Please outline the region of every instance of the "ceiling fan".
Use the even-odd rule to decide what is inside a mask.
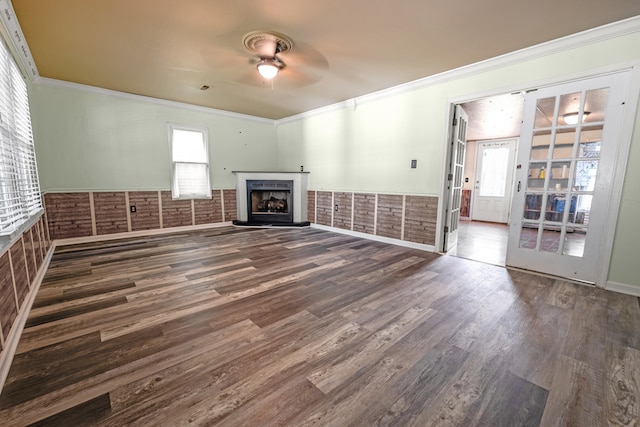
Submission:
[[[256,66],[259,73],[266,79],[273,79],[280,71],[286,67],[285,62],[277,55],[289,53],[293,47],[293,43],[291,39],[284,35],[279,33],[266,31],[254,31],[245,35],[243,39],[243,45],[250,53],[256,56],[252,61]]]

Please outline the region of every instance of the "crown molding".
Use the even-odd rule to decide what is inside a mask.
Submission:
[[[0,30],[22,73],[32,82],[39,78],[39,74],[35,63],[21,28],[10,0],[0,0],[0,21],[3,25],[0,25]]]
[[[63,89],[114,97],[136,102],[141,102],[150,103],[156,105],[182,109],[238,119],[249,120],[269,124],[275,124],[274,120],[260,117],[200,106],[193,104],[167,100],[112,90],[60,80],[42,77],[32,83],[39,85],[59,88]]]
[[[600,42],[640,31],[640,15],[631,18],[594,28],[519,50],[420,79],[327,106],[305,112],[275,121],[277,125],[288,123],[333,111],[349,108],[355,109],[358,105],[384,98],[456,80],[476,74],[493,71],[508,66]]]

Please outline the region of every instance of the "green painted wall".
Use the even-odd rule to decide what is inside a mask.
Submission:
[[[232,170],[273,170],[277,167],[276,144],[276,132],[272,122],[216,114],[106,94],[34,84],[29,87],[34,138],[42,191],[123,190],[165,190],[170,188],[170,161],[167,123],[174,123],[208,128],[212,188],[235,188],[235,180]]]
[[[640,30],[634,33],[508,66],[370,101],[280,124],[278,128],[279,166],[284,169],[292,169],[303,165],[310,173],[310,187],[318,190],[387,192],[440,195],[444,173],[444,150],[447,132],[448,105],[452,99],[468,99],[477,94],[498,94],[537,86],[537,82],[564,81],[588,70],[599,70],[619,64],[629,64],[640,60]],[[640,249],[640,227],[636,227],[640,214],[640,192],[637,184],[640,180],[640,118],[636,117],[636,129],[633,135],[622,199],[621,211],[609,277],[609,281],[640,286],[640,272],[636,259]],[[410,159],[417,159],[418,169],[410,169]],[[629,103],[639,102],[636,98]]]
[[[278,126],[279,166],[283,169],[293,169],[302,165],[310,172],[310,187],[319,190],[336,190],[430,194],[435,196],[439,192],[443,155],[444,128],[434,124],[446,121],[447,105],[443,102],[431,102],[430,93],[425,96],[421,91],[407,93],[377,102],[372,102]],[[418,169],[410,169],[411,159],[418,160]]]

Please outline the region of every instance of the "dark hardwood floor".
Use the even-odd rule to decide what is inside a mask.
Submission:
[[[640,406],[640,306],[638,298],[450,256],[443,256],[314,229],[225,228],[62,247],[57,249],[33,307],[0,400],[0,426],[43,425],[64,426],[195,425],[252,426],[374,426],[638,426]]]

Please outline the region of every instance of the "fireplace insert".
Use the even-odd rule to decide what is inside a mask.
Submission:
[[[257,225],[293,223],[293,202],[292,198],[293,186],[293,181],[281,180],[246,180],[247,192],[248,223]]]

